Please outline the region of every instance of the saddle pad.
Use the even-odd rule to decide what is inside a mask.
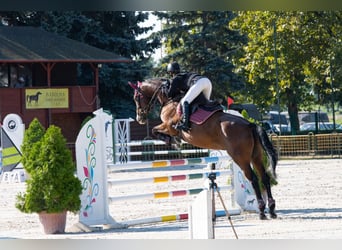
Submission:
[[[214,110],[209,111],[198,108],[195,112],[191,114],[190,119],[190,121],[198,125],[200,125],[204,123],[208,118],[212,116],[215,112],[220,111],[220,109]]]

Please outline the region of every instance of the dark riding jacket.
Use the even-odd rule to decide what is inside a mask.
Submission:
[[[196,83],[197,80],[204,77],[196,73],[178,73],[171,81],[167,96],[168,95],[169,98],[173,98],[179,95],[186,93],[192,85]]]

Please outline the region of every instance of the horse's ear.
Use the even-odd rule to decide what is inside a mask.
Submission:
[[[137,85],[130,82],[128,82],[129,86],[136,90],[137,88],[138,90],[138,86]]]

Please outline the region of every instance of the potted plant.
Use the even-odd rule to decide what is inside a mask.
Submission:
[[[43,133],[40,127],[38,120],[33,120],[25,134],[22,149],[22,160],[24,168],[28,173],[29,177],[26,183],[26,192],[17,194],[16,201],[16,208],[25,213],[38,213],[41,222],[44,228],[44,232],[48,234],[59,233],[63,233],[65,230],[67,210],[76,214],[81,206],[80,195],[82,191],[81,181],[75,175],[75,165],[72,158],[71,152],[66,146],[66,140],[63,136],[59,127],[52,125]]]

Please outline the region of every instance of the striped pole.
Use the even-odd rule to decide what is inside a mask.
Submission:
[[[120,222],[123,224],[127,226],[132,226],[144,224],[157,223],[162,222],[181,221],[187,220],[190,218],[189,217],[188,213],[184,213],[182,214],[168,215],[164,216],[148,218],[138,219],[128,221]],[[241,213],[240,209],[232,209],[228,211],[230,215],[238,215]],[[221,217],[226,216],[226,214],[224,210],[219,210],[217,211],[216,212],[216,217]]]
[[[133,220],[122,222],[121,223],[127,226],[131,226],[145,224],[153,223],[164,222],[177,221],[188,220],[188,214],[186,213],[182,214],[180,214],[161,216],[159,217],[145,218]]]
[[[160,140],[146,140],[142,141],[135,141],[127,142],[126,145],[129,146],[140,146],[157,145],[165,145],[165,142]],[[115,146],[121,146],[121,144],[120,143],[116,143]]]
[[[136,156],[134,157],[141,156],[150,158],[152,157],[154,161],[154,156],[161,155],[174,155],[193,154],[193,155],[197,154],[201,154],[201,155],[209,153],[209,149],[198,148],[190,149],[166,150],[153,150],[159,146],[166,146],[165,142],[158,140],[148,140],[128,142],[124,139],[125,143],[117,143],[113,144],[114,149],[113,150],[115,159],[121,159],[119,164],[125,164],[125,162],[130,161],[131,157]],[[131,147],[142,147],[142,152],[131,152]],[[115,121],[115,127],[118,125]],[[189,145],[188,143],[184,143],[184,145]],[[116,160],[114,163],[118,163]],[[125,137],[119,133],[121,136]],[[130,128],[125,128],[128,129]]]
[[[113,164],[107,164],[107,167],[111,169],[112,171],[131,170],[135,169],[154,168],[172,167],[179,166],[192,165],[201,164],[216,163],[221,160],[231,160],[231,157],[227,156],[213,156],[211,157],[203,157],[195,158],[181,159],[167,160],[148,162],[130,163],[117,165]]]
[[[108,180],[108,185],[111,187],[117,185],[126,185],[140,183],[164,183],[176,181],[183,181],[188,180],[201,179],[208,178],[210,173],[215,173],[217,177],[221,176],[232,175],[232,171],[230,170],[227,170],[223,171],[219,171],[221,172],[216,171],[203,173],[196,173],[179,175],[167,176],[153,177],[136,179],[116,180]]]
[[[163,141],[159,140],[144,140],[140,141],[132,141],[125,143],[127,146],[148,146],[152,145],[150,146],[157,145],[165,145],[167,144]],[[113,145],[117,146],[119,146],[122,144],[120,143],[117,143]],[[202,150],[202,148],[199,148],[199,150]],[[181,143],[184,144],[189,144],[187,143]]]
[[[200,153],[206,153],[210,151],[204,149],[201,151],[194,149],[185,149],[183,150],[163,150],[153,151],[135,152],[129,152],[128,154],[131,156],[148,155],[160,155],[177,154],[183,154]],[[121,155],[120,153],[116,153],[116,155]]]
[[[112,197],[108,197],[108,202],[113,202],[125,200],[139,199],[143,198],[150,199],[157,199],[168,198],[184,196],[200,194],[199,193],[204,190],[207,190],[207,188],[194,188],[196,189],[181,190],[171,191],[161,192],[142,194],[124,196]],[[224,186],[218,188],[219,191],[224,190],[232,190],[232,186]]]

